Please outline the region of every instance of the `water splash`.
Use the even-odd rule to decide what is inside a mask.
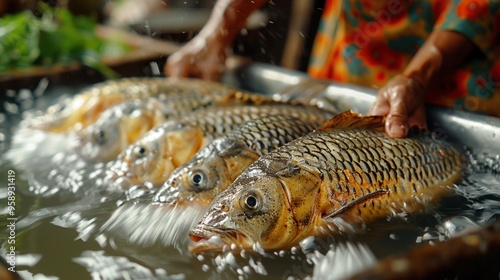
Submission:
[[[27,128],[20,128],[15,133],[11,143],[10,148],[5,155],[5,159],[9,161],[13,167],[23,172],[28,179],[29,183],[29,191],[36,195],[47,197],[53,196],[58,194],[63,196],[69,193],[75,194],[82,191],[86,193],[102,189],[113,191],[111,187],[104,185],[105,172],[108,167],[102,163],[89,163],[80,158],[72,149],[72,135],[46,133],[41,131]]]
[[[93,279],[143,279],[160,280],[167,279],[171,280],[184,279],[186,278],[184,274],[168,275],[166,271],[161,269],[152,270],[128,259],[128,258],[121,256],[107,256],[104,251],[83,251],[81,256],[73,259],[74,262],[83,266],[87,269],[92,276]]]
[[[361,243],[348,242],[344,243],[341,243],[337,245],[332,245],[330,249],[326,255],[317,257],[317,259],[314,259],[315,265],[312,279],[343,279],[375,264],[376,260],[375,256],[370,250],[367,245]]]
[[[204,208],[193,206],[187,207],[144,203],[136,203],[132,201],[119,207],[102,227],[101,231],[108,239],[112,239],[114,242],[122,240],[129,244],[144,247],[151,247],[155,245],[159,245],[165,247],[172,247],[178,250],[180,253],[187,254],[188,242],[189,244],[188,232],[196,223],[200,219],[204,212]]]

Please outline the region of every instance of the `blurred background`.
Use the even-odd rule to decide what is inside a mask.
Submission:
[[[146,76],[159,75],[168,56],[180,46],[194,37],[208,20],[212,7],[217,0],[5,0],[0,0],[0,24],[4,32],[0,32],[0,51],[6,55],[0,59],[0,84],[4,88],[17,89],[21,87],[35,88],[43,77],[55,83],[63,83],[84,78],[89,82],[96,82],[106,78],[133,76]],[[294,69],[305,70],[316,29],[325,0],[307,1],[274,0],[252,15],[234,45],[234,54],[249,58],[255,61],[268,63]]]

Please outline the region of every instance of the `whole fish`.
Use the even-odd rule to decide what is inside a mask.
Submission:
[[[122,151],[131,144],[138,140],[154,127],[164,122],[169,118],[179,116],[188,112],[197,110],[201,104],[199,96],[184,96],[171,96],[168,100],[162,101],[154,97],[148,97],[145,99],[131,99],[117,104],[103,112],[99,117],[96,122],[81,130],[77,131],[77,138],[74,144],[75,151],[83,158],[87,161],[108,161],[115,158]],[[216,104],[227,106],[237,104],[251,104],[258,105],[266,103],[273,104],[277,101],[259,95],[237,92],[209,103],[208,101],[203,105],[207,106]]]
[[[249,120],[276,114],[292,116],[306,120],[323,121],[331,117],[331,113],[312,106],[292,105],[284,103],[274,102],[276,103],[257,106],[221,106],[202,109],[180,117],[171,119],[153,129],[142,138],[122,152],[110,169],[110,174],[108,178],[114,184],[124,187],[136,184],[147,183],[154,186],[159,186],[164,183],[174,169],[187,162],[197,152],[208,144],[215,138],[226,134],[240,125]]]
[[[157,99],[152,97],[149,97],[143,100],[139,99],[130,99],[116,105],[104,111],[100,116],[95,123],[77,132],[77,138],[74,144],[74,148],[78,155],[87,161],[108,161],[114,159],[120,152],[131,144],[139,139],[154,127],[165,121],[167,116],[174,112]]]
[[[220,250],[232,244],[247,249],[258,243],[264,249],[279,249],[293,246],[306,237],[339,230],[340,220],[349,223],[366,223],[389,215],[395,211],[415,211],[425,203],[431,201],[449,190],[448,186],[460,178],[465,162],[464,156],[450,144],[425,133],[418,133],[409,138],[391,139],[384,134],[384,118],[379,116],[362,117],[348,111],[335,116],[316,130],[285,145],[260,158],[249,166],[228,188],[217,196],[202,219],[190,232],[191,241],[190,250],[195,253],[210,250]]]
[[[72,128],[79,129],[94,123],[102,112],[116,104],[129,99],[143,99],[147,97],[157,97],[161,100],[164,101],[174,98],[187,100],[186,104],[193,109],[203,107],[224,98],[238,91],[237,89],[231,86],[219,83],[194,79],[178,79],[158,77],[145,77],[141,78],[126,78],[99,83],[85,90],[73,97],[65,99],[49,107],[43,115],[25,120],[27,126],[34,128],[52,132],[64,132]]]
[[[155,196],[154,201],[164,203],[187,203],[193,201],[197,204],[208,205],[218,193],[225,189],[249,165],[263,155],[291,141],[312,131],[321,125],[322,121],[315,119],[302,119],[291,116],[281,115],[272,115],[246,122],[228,134],[215,139],[208,145],[196,153],[189,162],[174,170],[163,186]]]

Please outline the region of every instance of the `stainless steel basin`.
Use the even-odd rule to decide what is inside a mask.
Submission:
[[[336,83],[331,81],[319,80],[312,79],[305,73],[267,64],[257,63],[252,63],[237,66],[229,70],[224,78],[225,82],[237,85],[245,89],[251,90],[269,95],[274,95],[278,98],[293,98],[309,102],[318,103],[323,106],[334,108],[341,111],[350,109],[362,113],[366,113],[374,100],[376,93],[375,89],[354,85]],[[428,106],[427,112],[429,129],[434,132],[440,137],[445,137],[451,141],[468,147],[472,150],[495,154],[500,154],[500,118],[493,117],[464,111],[433,106]]]

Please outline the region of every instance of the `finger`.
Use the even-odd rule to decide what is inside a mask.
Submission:
[[[427,129],[426,116],[425,112],[425,108],[422,106],[416,110],[409,119],[409,125],[410,127],[415,126],[419,127],[421,129]]]
[[[201,74],[202,78],[206,80],[216,81],[220,81],[224,70],[224,68],[219,61],[213,61],[209,64],[207,64],[207,67],[204,67]]]
[[[372,105],[368,111],[367,115],[382,115],[384,116],[388,114],[390,108],[388,103],[385,99],[381,99],[377,98]]]
[[[385,129],[388,136],[392,138],[402,138],[406,136],[408,132],[408,115],[406,105],[402,102],[394,102],[391,107],[388,116],[387,114]]]
[[[182,64],[177,63],[175,64],[171,64],[167,63],[165,67],[165,71],[166,75],[174,78],[187,77],[189,74],[188,67],[186,67]]]
[[[220,81],[221,78],[221,74],[217,71],[213,71],[205,70],[204,72],[203,70],[201,77],[205,80],[216,81]]]

